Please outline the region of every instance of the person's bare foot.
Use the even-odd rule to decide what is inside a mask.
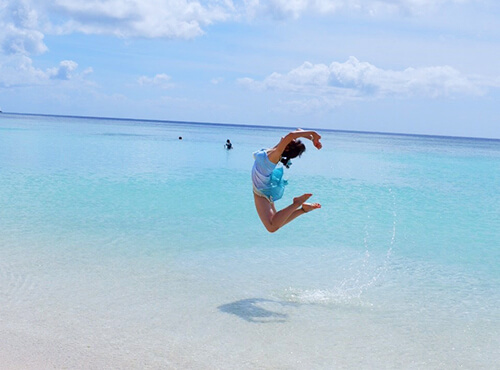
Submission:
[[[321,208],[321,205],[318,203],[303,203],[302,205],[302,209],[303,209],[305,213],[312,211],[312,210]]]
[[[309,199],[312,195],[311,193],[308,193],[304,194],[302,196],[296,197],[293,200],[293,204],[297,206],[297,207],[301,205]]]

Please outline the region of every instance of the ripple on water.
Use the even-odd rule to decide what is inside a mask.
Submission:
[[[4,262],[0,262],[0,293],[3,308],[15,305],[25,300],[36,292],[36,285],[34,281],[33,276],[22,272],[20,268],[14,264],[9,264]]]

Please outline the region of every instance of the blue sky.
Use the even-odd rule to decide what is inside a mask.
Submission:
[[[0,108],[7,112],[58,114],[245,124],[500,138],[500,3],[495,0],[214,0],[207,1],[170,0],[0,0]]]

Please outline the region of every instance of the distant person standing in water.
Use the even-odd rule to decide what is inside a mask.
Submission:
[[[272,233],[276,231],[289,222],[301,215],[322,207],[317,203],[305,203],[313,194],[307,193],[293,199],[293,203],[278,212],[275,207],[274,202],[282,197],[284,192],[284,188],[287,183],[283,178],[283,166],[276,167],[280,161],[287,169],[291,164],[291,159],[298,157],[306,150],[305,146],[298,138],[306,138],[312,141],[314,146],[318,149],[322,148],[320,141],[321,136],[314,131],[307,131],[298,129],[281,138],[278,144],[272,148],[268,149],[262,149],[253,153],[255,161],[252,170],[252,176],[254,199],[257,212],[262,222],[268,231]]]
[[[233,149],[233,146],[229,139],[228,138],[225,144],[226,145],[224,145],[227,150]]]

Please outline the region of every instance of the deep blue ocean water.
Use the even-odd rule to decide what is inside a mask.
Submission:
[[[278,209],[290,204],[293,197],[310,191],[323,208],[297,219],[273,235],[266,232],[254,209],[250,174],[253,151],[274,145],[289,129],[281,128],[11,114],[0,114],[0,333],[11,344],[0,350],[0,366],[34,368],[42,362],[49,367],[91,367],[244,369],[419,368],[498,368],[500,349],[500,140],[321,131],[323,147],[319,152],[312,146],[284,172],[289,181],[284,198],[276,203]],[[223,146],[229,137],[235,148],[228,152]]]

